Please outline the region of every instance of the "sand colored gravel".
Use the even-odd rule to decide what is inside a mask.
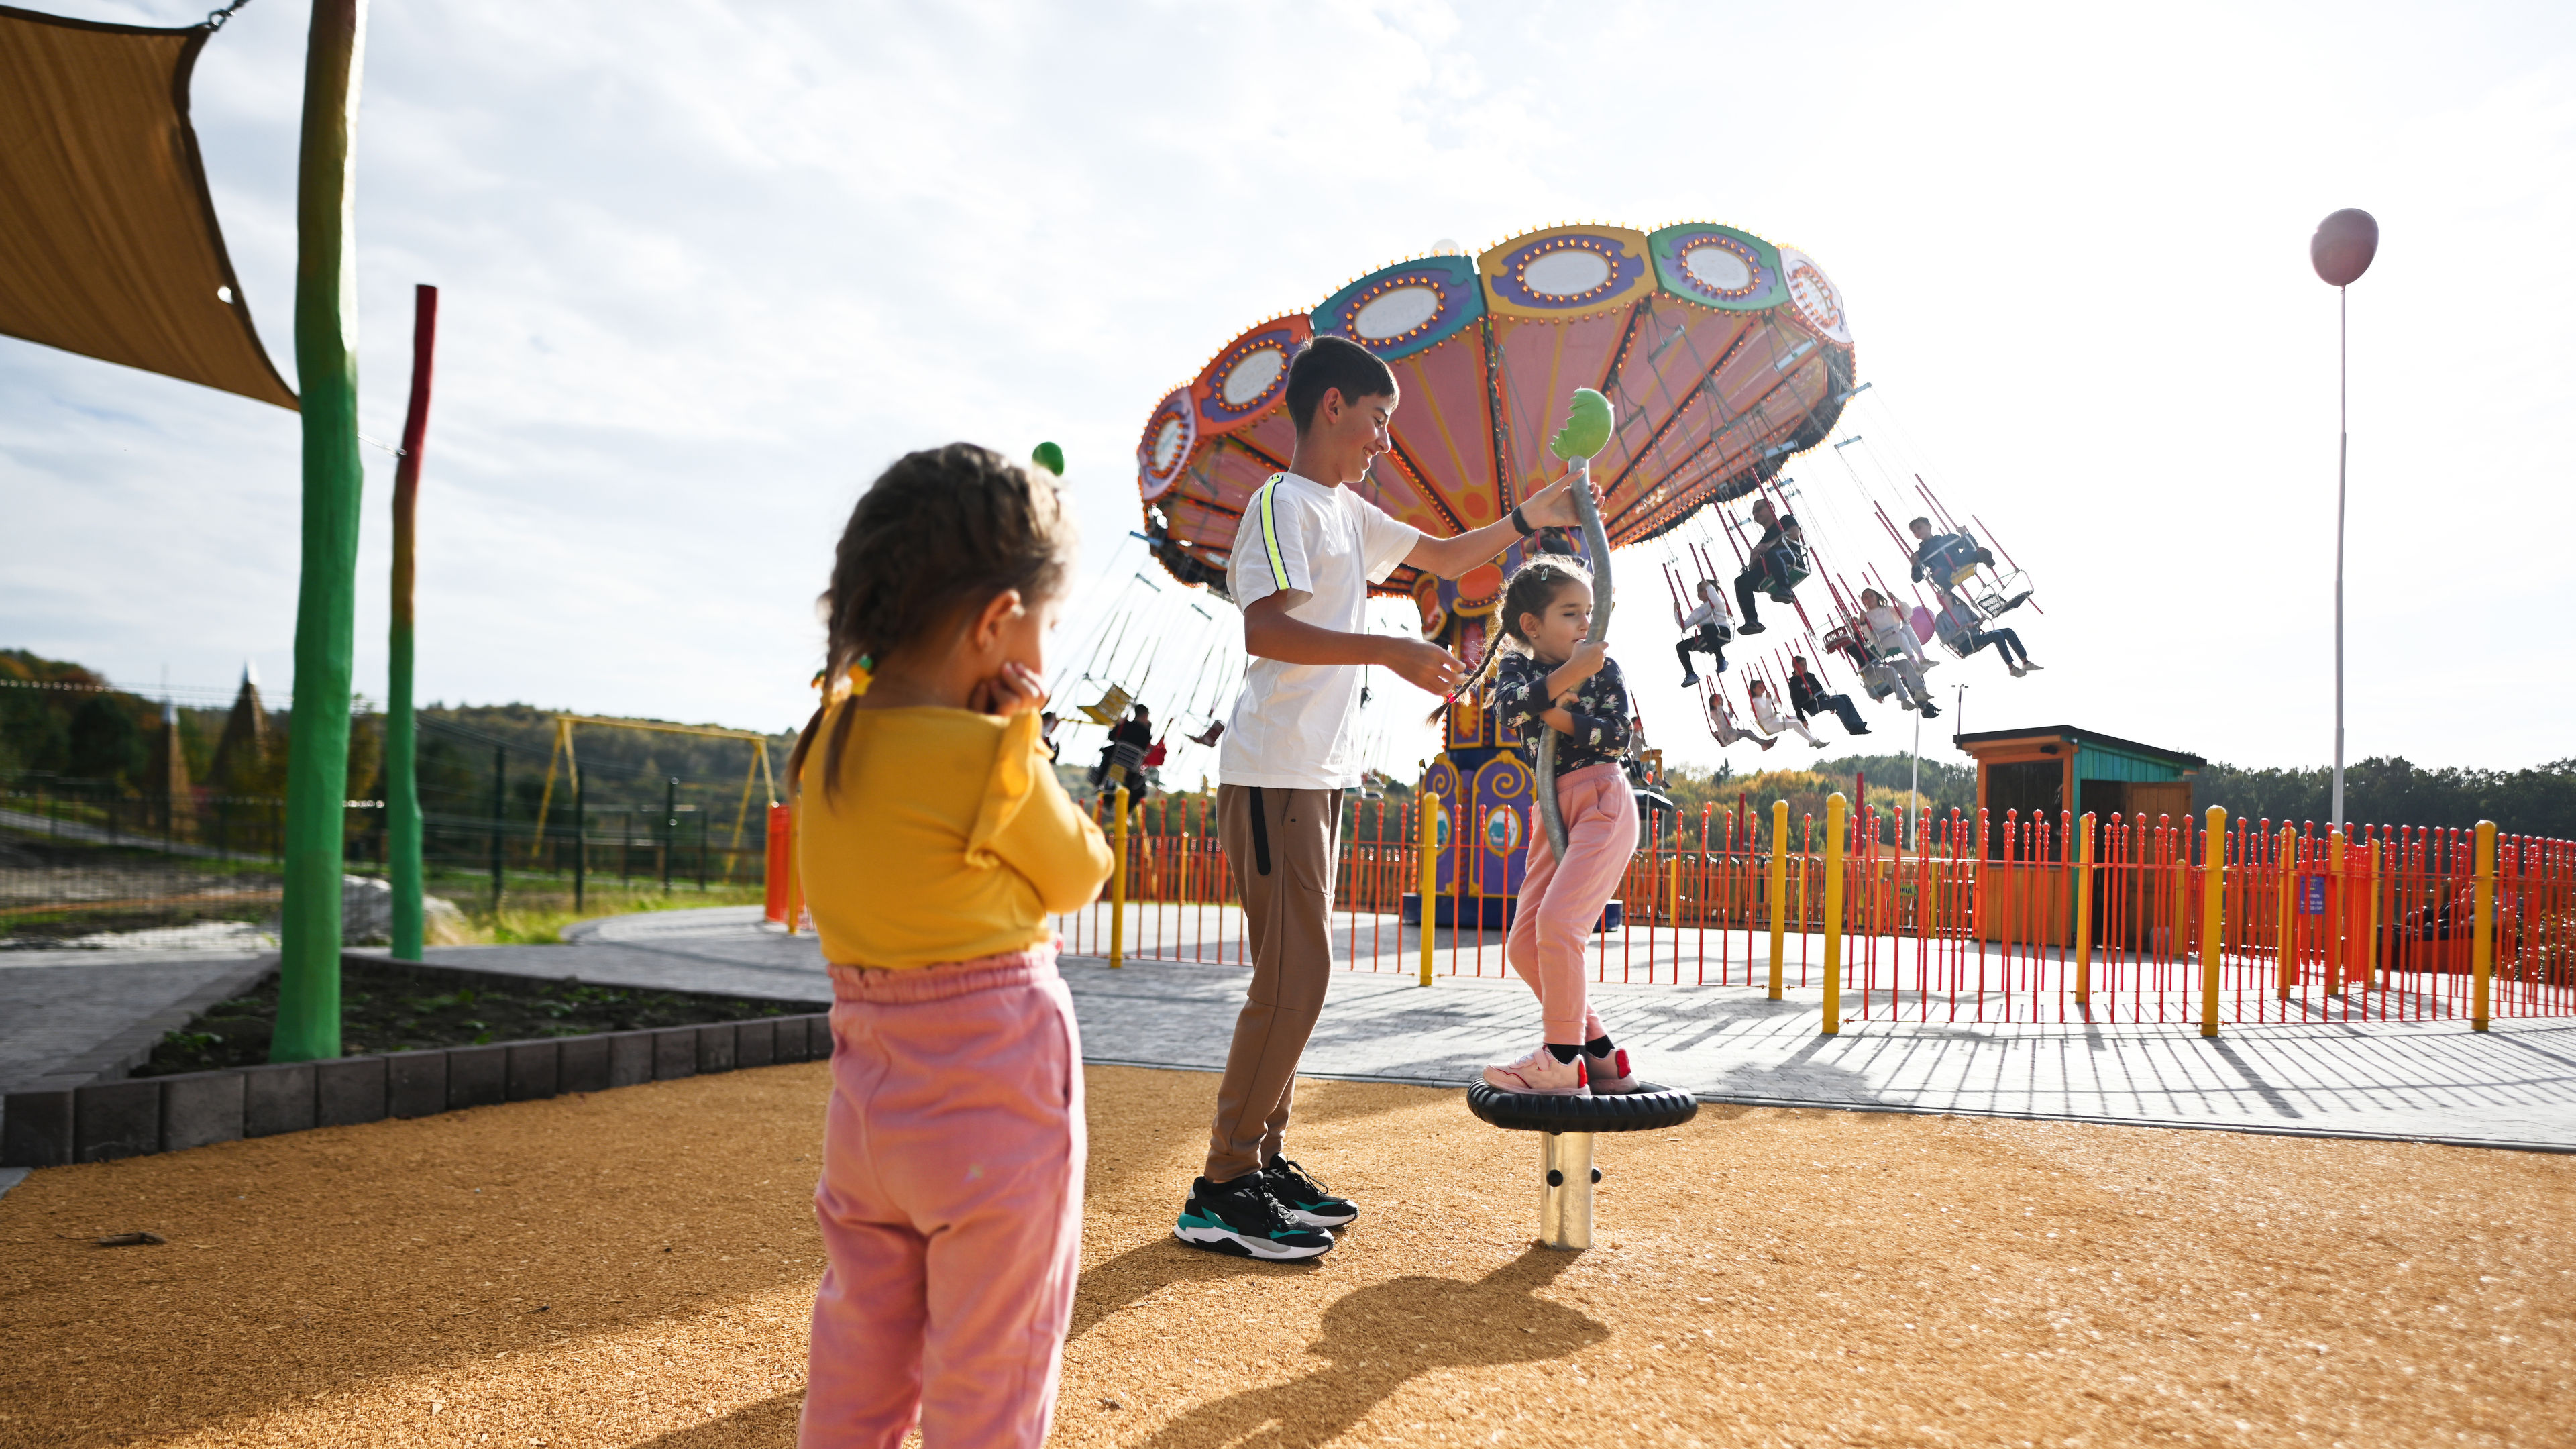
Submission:
[[[2576,1439],[2576,1160],[2510,1153],[1953,1118],[1710,1108],[1688,1129],[1603,1142],[1600,1248],[1574,1256],[1534,1248],[1533,1140],[1475,1123],[1457,1092],[1310,1082],[1294,1151],[1365,1205],[1361,1228],[1319,1266],[1270,1266],[1206,1257],[1169,1242],[1168,1221],[1201,1147],[1210,1076],[1095,1067],[1090,1229],[1056,1443],[1176,1446],[1352,1444],[2566,1444]],[[791,1444],[817,1251],[808,1202],[826,1077],[807,1064],[38,1173],[0,1202],[0,1444],[722,1446]],[[96,1236],[155,1230],[167,1245],[99,1249]]]

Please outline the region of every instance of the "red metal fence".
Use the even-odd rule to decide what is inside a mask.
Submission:
[[[1825,822],[1739,808],[1661,821],[1626,873],[1619,926],[1592,938],[1595,980],[1774,988],[1785,990],[1824,987],[1827,955],[1837,956],[1838,1021],[2240,1024],[2576,1015],[2576,843],[2474,830],[2363,826],[2339,834],[2306,824],[2185,819],[1959,815],[1911,822],[1864,810],[1833,840]],[[1100,816],[1120,848],[1120,865],[1098,904],[1059,918],[1069,951],[1120,958],[1248,964],[1235,885],[1203,797],[1164,798],[1130,811],[1124,830],[1107,803]],[[1508,974],[1502,914],[1477,902],[1479,849],[1463,832],[1442,831],[1441,848],[1456,851],[1456,881],[1426,966],[1419,927],[1401,921],[1405,899],[1421,879],[1420,822],[1414,803],[1356,799],[1344,810],[1333,907],[1336,955],[1347,969],[1480,977]]]

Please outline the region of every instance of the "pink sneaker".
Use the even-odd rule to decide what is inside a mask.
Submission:
[[[1593,1095],[1617,1095],[1641,1090],[1641,1085],[1632,1073],[1626,1049],[1615,1047],[1606,1056],[1593,1056],[1587,1052],[1583,1057],[1590,1091]]]
[[[1508,1065],[1488,1066],[1481,1076],[1487,1085],[1502,1091],[1523,1094],[1561,1096],[1587,1096],[1584,1059],[1580,1052],[1573,1062],[1559,1062],[1543,1042],[1530,1056]]]

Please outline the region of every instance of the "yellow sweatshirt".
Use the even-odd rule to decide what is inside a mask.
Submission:
[[[1110,872],[1110,854],[1101,832],[1066,795],[1039,743],[1037,714],[1023,713],[1006,720],[958,709],[919,707],[856,711],[843,751],[837,791],[824,789],[824,762],[834,718],[827,719],[804,765],[798,809],[798,848],[802,887],[829,963],[905,970],[1018,950],[1050,938],[1048,915],[1088,905]]]

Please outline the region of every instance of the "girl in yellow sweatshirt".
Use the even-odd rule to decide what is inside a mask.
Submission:
[[[956,444],[900,458],[862,496],[839,543],[829,595],[828,678],[845,683],[806,726],[789,766],[799,797],[799,870],[834,984],[832,1081],[817,1210],[828,1261],[814,1311],[800,1444],[894,1449],[917,1421],[926,1447],[1042,1444],[1050,1421],[1078,1263],[1085,1143],[1079,1037],[1047,917],[1091,902],[1111,865],[1104,839],[1061,789],[1039,735],[1044,649],[1075,544],[1056,484],[980,447]]]

